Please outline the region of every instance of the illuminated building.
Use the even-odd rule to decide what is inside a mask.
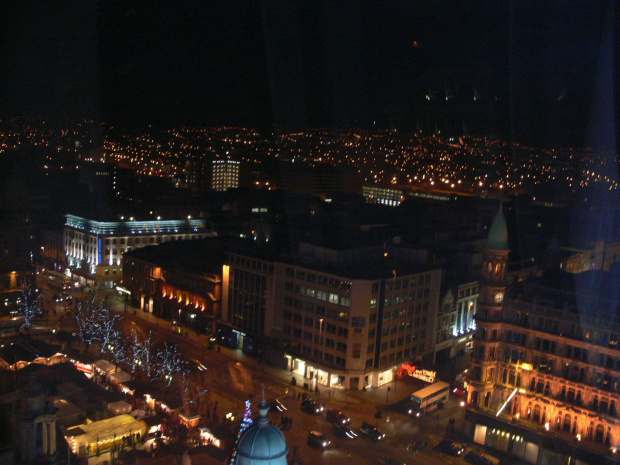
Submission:
[[[155,245],[177,240],[197,239],[214,236],[214,232],[207,230],[205,221],[201,219],[141,221],[128,220],[114,221],[98,221],[67,214],[64,229],[64,246],[67,263],[73,275],[77,277],[82,284],[110,287],[122,279],[122,258],[124,253],[133,250],[150,245]]]
[[[239,176],[240,162],[228,159],[218,159],[212,161],[212,168],[211,189],[218,191],[225,191],[231,188],[239,188]]]
[[[367,203],[372,203],[395,207],[400,205],[404,198],[404,193],[402,189],[381,187],[377,186],[362,186],[362,195]]]
[[[123,257],[124,288],[128,291],[131,304],[143,310],[171,320],[174,332],[181,333],[188,328],[200,333],[210,334],[213,326],[213,320],[220,318],[221,308],[222,269],[223,257],[223,244],[216,239],[168,242],[157,247],[146,247],[126,253]]]
[[[562,268],[569,273],[580,273],[592,270],[599,270],[610,271],[612,265],[620,260],[620,243],[614,243],[606,244],[605,241],[598,241],[593,248],[580,250],[574,249],[569,249],[572,254],[564,259],[562,263]]]
[[[571,274],[556,270],[507,286],[506,269],[509,250],[506,223],[500,209],[492,223],[483,260],[483,267],[469,382],[466,433],[477,443],[517,456],[521,459],[534,464],[561,463],[582,464],[616,463],[616,450],[620,442],[620,425],[618,409],[620,398],[620,356],[617,347],[620,336],[617,295],[617,270],[607,273],[599,271]],[[596,289],[596,292],[584,292],[583,289]]]
[[[473,345],[473,332],[475,328],[474,316],[476,312],[478,293],[478,281],[449,286],[443,295],[438,310],[435,332],[434,364],[463,353]]]
[[[443,270],[425,267],[426,251],[387,246],[340,250],[301,243],[298,257],[294,259],[278,256],[271,257],[231,252],[223,276],[223,292],[228,298],[223,304],[222,316],[231,326],[218,328],[218,336],[229,345],[239,347],[248,352],[255,352],[261,335],[286,341],[289,347],[285,355],[288,369],[302,377],[313,389],[319,385],[348,389],[360,389],[390,382],[401,364],[414,359],[432,361],[434,330]]]

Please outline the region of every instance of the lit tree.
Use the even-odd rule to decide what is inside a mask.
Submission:
[[[128,345],[128,341],[120,336],[117,341],[113,344],[113,348],[111,351],[111,361],[115,363],[117,370],[118,368],[119,364],[127,362],[129,359],[129,355],[127,349]]]
[[[200,411],[201,404],[204,397],[209,395],[209,390],[204,388],[202,385],[201,380],[196,381],[187,370],[183,372],[184,379],[180,386],[181,394],[184,404],[186,414],[189,415]]]
[[[94,297],[87,301],[79,302],[76,313],[76,319],[78,330],[77,334],[79,338],[85,345],[85,351],[88,351],[88,347],[97,340],[99,317],[102,307],[97,303]]]
[[[233,450],[229,464],[232,465],[236,462],[237,449],[240,439],[244,431],[252,425],[253,421],[252,419],[251,404],[250,400],[246,400],[245,403],[246,408],[244,412],[243,418],[238,432]]]
[[[131,356],[127,359],[131,368],[131,373],[133,377],[138,367],[142,365],[141,356],[141,346],[138,337],[137,333],[134,328],[133,333],[133,337],[128,345],[131,352]]]
[[[122,318],[120,315],[112,314],[109,309],[101,307],[97,314],[97,324],[94,340],[100,344],[102,356],[109,352],[114,352],[116,347],[120,346],[121,336],[118,325]]]
[[[140,345],[137,335],[134,335],[134,346],[133,350],[134,356],[134,363],[142,367],[146,374],[149,381],[150,381],[156,378],[156,367],[157,359],[154,347],[152,332],[149,332],[148,336]]]
[[[164,344],[156,353],[156,358],[157,362],[156,373],[157,378],[163,379],[166,383],[169,388],[173,380],[173,377],[183,370],[184,364],[181,354],[178,350],[177,345],[164,342]]]
[[[30,335],[30,329],[33,323],[34,318],[40,315],[39,300],[41,296],[40,292],[33,288],[21,291],[21,301],[18,305],[18,311],[19,315],[22,319],[22,325],[19,331],[23,331]]]

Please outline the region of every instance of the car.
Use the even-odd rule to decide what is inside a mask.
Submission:
[[[364,436],[372,440],[377,441],[383,440],[385,438],[385,434],[381,432],[378,428],[367,422],[363,422],[360,428],[360,433]]]
[[[72,299],[72,296],[69,294],[65,292],[63,292],[59,295],[55,295],[54,297],[54,301],[57,302],[67,301]]]
[[[475,451],[470,451],[464,456],[464,460],[475,465],[494,465],[494,462],[483,454]]]
[[[447,439],[442,439],[439,443],[434,449],[435,450],[449,455],[458,456],[462,455],[465,451],[465,447],[461,444]]]
[[[320,449],[326,449],[331,443],[321,432],[317,431],[311,431],[308,436],[307,442],[309,446],[314,447]]]
[[[337,409],[328,409],[326,412],[326,419],[330,422],[336,424],[346,425],[350,423],[351,419],[341,411]]]
[[[191,359],[189,364],[192,369],[196,371],[202,372],[207,371],[207,368],[203,363],[196,359]]]
[[[324,408],[311,398],[307,398],[302,401],[301,408],[304,411],[311,414],[317,415],[321,414],[324,410]]]
[[[267,404],[272,412],[282,412],[287,411],[287,408],[282,404],[283,403],[276,398],[275,399],[267,401]]]
[[[352,428],[347,425],[335,423],[333,431],[335,435],[346,439],[353,439],[359,436],[358,435],[358,434],[354,432]]]

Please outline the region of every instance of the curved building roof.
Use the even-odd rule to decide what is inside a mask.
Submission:
[[[501,204],[495,216],[490,227],[486,245],[486,249],[499,250],[509,250],[508,239],[508,232],[505,218],[503,214],[502,206]]]
[[[248,428],[242,435],[238,443],[236,464],[241,465],[287,465],[288,446],[281,430],[269,422],[266,415],[269,407],[265,403],[264,398],[262,403],[259,408],[260,416],[257,422]]]

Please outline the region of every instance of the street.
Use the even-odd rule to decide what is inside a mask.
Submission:
[[[270,410],[268,416],[274,425],[280,425],[284,414],[290,419],[292,426],[284,431],[289,449],[289,462],[299,457],[307,464],[335,465],[345,463],[376,464],[379,458],[389,457],[407,464],[464,464],[462,457],[452,457],[433,450],[440,440],[446,436],[448,420],[454,417],[457,437],[463,424],[463,409],[460,405],[461,398],[450,398],[441,410],[418,420],[406,414],[409,395],[424,383],[407,377],[390,384],[390,392],[385,386],[362,391],[345,392],[338,389],[322,387],[316,400],[327,408],[341,409],[352,419],[351,427],[357,433],[362,422],[374,423],[386,436],[385,440],[376,442],[361,436],[351,439],[339,437],[334,434],[332,424],[327,421],[324,414],[315,416],[302,411],[297,397],[303,393],[312,398],[313,393],[300,388],[304,381],[299,377],[296,387],[291,384],[291,372],[263,365],[239,352],[222,347],[216,350],[208,350],[208,337],[192,332],[177,334],[170,330],[170,323],[131,307],[127,308],[113,291],[107,291],[107,302],[109,308],[122,316],[121,325],[126,336],[136,332],[142,341],[151,332],[155,345],[164,341],[176,343],[187,361],[193,360],[204,365],[206,370],[192,377],[192,382],[200,384],[198,390],[208,390],[209,401],[219,403],[218,415],[222,417],[228,413],[243,414],[245,400],[251,398],[255,412],[263,392],[267,401],[279,400],[286,408],[285,412]],[[318,450],[307,445],[308,433],[312,430],[321,431],[332,443],[327,450]],[[43,283],[42,287],[46,309],[54,291]],[[408,451],[407,447],[424,440],[428,445],[418,452]],[[64,314],[65,305],[56,305],[56,319]],[[78,290],[70,290],[75,300],[83,296]],[[64,318],[63,327],[72,319]],[[374,418],[378,411],[382,414],[380,419]],[[54,317],[50,314],[52,325]]]

